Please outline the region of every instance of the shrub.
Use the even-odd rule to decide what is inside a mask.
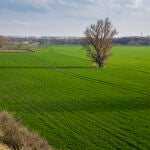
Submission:
[[[0,150],[10,150],[7,146],[0,143]]]
[[[28,131],[27,129],[20,124],[20,122],[15,119],[6,111],[5,111],[0,114],[0,122],[1,140],[2,142],[7,145],[14,150],[52,150],[52,149],[45,140],[39,137],[36,133]]]

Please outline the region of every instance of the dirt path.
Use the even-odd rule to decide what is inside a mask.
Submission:
[[[13,50],[5,49],[0,49],[0,52],[8,52],[6,53],[11,52],[13,53],[14,52],[33,52],[30,50],[19,50],[11,49]]]

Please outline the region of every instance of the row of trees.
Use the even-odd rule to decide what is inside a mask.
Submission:
[[[113,40],[113,44],[116,45],[150,45],[150,36],[142,37],[137,36],[134,36],[130,37],[126,37],[114,38]]]
[[[23,43],[36,44],[34,43],[41,45],[41,46],[46,45],[44,46],[49,45],[65,45],[63,44],[70,45],[80,45],[82,43],[83,39],[83,37],[63,37],[65,38],[57,37],[42,37],[38,38],[34,37],[30,38],[32,37],[5,37],[7,38],[7,42],[12,43]],[[119,38],[114,37],[112,42],[114,46],[115,45],[150,45],[150,37],[148,36],[145,37],[135,36],[130,37],[132,36],[128,37],[117,37]]]
[[[83,37],[66,37],[62,38],[58,37],[43,37],[41,38],[37,38],[36,41],[37,42],[41,45],[66,45],[64,44],[73,45],[80,45],[82,43],[83,39]],[[112,41],[113,45],[150,45],[150,37],[148,36],[144,37],[136,36],[131,36],[129,37],[117,37],[119,38],[114,37]],[[13,41],[18,41],[16,40],[15,40]]]

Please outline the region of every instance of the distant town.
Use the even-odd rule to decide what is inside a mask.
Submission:
[[[51,37],[42,36],[44,37],[35,37],[31,36],[29,37],[13,36],[4,36],[7,40],[7,42],[13,42],[25,44],[33,44],[41,46],[50,45],[63,45],[67,44],[72,45],[80,45],[82,41],[83,37],[65,37],[61,36],[55,37],[49,36]],[[131,36],[127,37],[122,37],[114,38],[113,40],[113,44],[116,45],[150,45],[150,36],[142,37],[144,36]],[[1,35],[0,37],[2,37]]]

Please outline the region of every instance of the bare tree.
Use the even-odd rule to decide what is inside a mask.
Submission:
[[[104,67],[105,65],[106,60],[108,59],[111,54],[112,42],[113,38],[117,33],[116,29],[114,28],[109,20],[109,18],[104,19],[106,20],[98,20],[96,24],[93,24],[89,27],[88,27],[84,33],[85,34],[85,38],[83,40],[82,44],[83,48],[87,50],[88,57],[89,56],[92,60],[94,62],[96,62],[99,66],[100,67]]]
[[[4,45],[5,47],[6,41],[7,41],[5,37],[1,36],[0,37],[0,47],[1,49]]]
[[[34,36],[30,36],[32,37],[29,37],[29,44],[32,44],[36,42],[36,38]]]

